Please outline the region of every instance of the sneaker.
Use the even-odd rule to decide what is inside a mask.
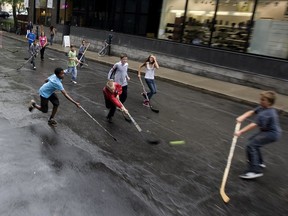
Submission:
[[[36,70],[36,67],[34,65],[33,69]]]
[[[53,118],[49,120],[48,119],[48,124],[52,126],[56,126],[57,124],[57,123]]]
[[[239,175],[240,178],[247,179],[252,179],[257,178],[263,176],[263,173],[248,172],[246,173],[245,173],[241,175]]]
[[[28,110],[31,112],[34,110],[36,103],[34,100],[31,100],[28,107]]]
[[[114,122],[112,121],[112,117],[107,117],[109,116],[106,117],[109,123],[110,123]]]
[[[77,84],[77,82],[73,80],[70,81],[74,84]]]
[[[149,101],[148,100],[144,100],[143,105],[143,106],[150,107],[149,105]]]
[[[258,165],[262,168],[266,168],[266,166],[263,162]],[[250,164],[250,162],[251,161],[247,160],[247,163]]]

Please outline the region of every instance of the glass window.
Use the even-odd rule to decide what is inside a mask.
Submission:
[[[252,16],[254,5],[254,0],[219,0],[218,10],[215,15],[214,13],[210,16],[215,16],[214,27],[212,27],[213,31],[213,35],[211,43],[211,46],[214,47],[236,51],[245,52],[247,47],[249,34],[249,30],[250,26],[249,24]]]
[[[186,19],[183,38],[183,42],[185,43],[197,45],[208,45],[211,34],[211,25],[213,16],[215,9],[215,1],[190,0],[188,4]]]
[[[186,0],[163,0],[161,15],[159,32],[158,33],[158,38],[163,39],[171,40],[180,42],[182,39],[182,34],[183,30],[185,6]]]
[[[277,1],[269,0],[271,1],[263,0],[259,0],[256,9],[250,40],[250,45],[247,51],[250,53],[258,54],[288,59],[288,0]]]

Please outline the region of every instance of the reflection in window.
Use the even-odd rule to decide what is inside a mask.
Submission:
[[[256,9],[253,28],[251,35],[250,47],[248,48],[248,52],[251,53],[264,55],[282,58],[288,59],[288,1],[267,1],[259,0]]]

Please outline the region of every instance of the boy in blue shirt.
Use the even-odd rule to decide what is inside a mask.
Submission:
[[[62,81],[64,77],[64,70],[61,68],[56,68],[53,75],[52,75],[46,79],[44,84],[40,87],[39,92],[41,101],[41,105],[37,105],[35,101],[31,100],[28,108],[31,113],[35,107],[37,109],[44,113],[48,113],[48,102],[50,101],[53,105],[53,109],[50,117],[48,121],[49,126],[50,125],[55,126],[58,124],[57,123],[54,119],[54,117],[57,111],[59,104],[59,100],[55,92],[55,91],[59,90],[67,99],[73,103],[79,108],[80,108],[80,103],[77,102],[70,97],[66,92],[62,84]]]
[[[35,36],[34,32],[32,28],[31,32],[29,32],[26,36],[26,37],[28,40],[28,46],[30,49],[31,44],[35,41],[36,37],[36,34]]]
[[[246,147],[247,158],[249,163],[248,170],[243,174],[238,177],[245,179],[252,179],[263,176],[263,169],[267,166],[263,163],[263,159],[261,153],[260,148],[267,144],[277,141],[280,137],[282,132],[279,124],[279,120],[278,115],[276,110],[272,107],[275,102],[276,98],[276,93],[272,91],[265,91],[261,93],[260,102],[260,106],[259,106],[253,110],[248,111],[242,115],[237,118],[237,122],[243,122],[247,118],[257,113],[256,120],[245,127],[235,133],[236,136],[239,136],[244,133],[257,127],[259,127],[259,131],[250,137],[248,143]]]

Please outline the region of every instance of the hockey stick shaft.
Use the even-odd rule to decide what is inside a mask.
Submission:
[[[149,107],[152,111],[158,113],[159,111],[159,110],[152,108],[151,103],[150,105],[150,101],[148,97],[147,93],[145,89],[145,87],[142,81],[141,77],[139,77],[140,82],[142,86],[147,102],[148,100]]]
[[[108,131],[94,118],[93,117],[90,113],[89,113],[81,106],[79,107],[95,122],[103,129],[106,133],[116,141],[118,140]]]
[[[230,149],[230,150],[228,158],[226,167],[224,173],[220,189],[220,194],[222,198],[225,203],[228,203],[230,199],[225,192],[225,188],[229,172],[235,148],[237,141],[238,136],[234,135]],[[234,133],[240,130],[241,124],[240,122],[237,122],[235,128]]]
[[[90,43],[88,43],[88,44],[82,55],[79,60],[80,61],[81,61],[85,54],[87,50],[90,45]],[[81,63],[78,62],[76,66],[77,66]],[[83,62],[82,64],[84,64]],[[88,66],[87,64],[86,66]]]
[[[142,130],[141,128],[131,115],[128,111],[127,114],[131,120],[132,122],[139,132],[143,131]],[[118,99],[119,103],[125,108],[121,101]]]

